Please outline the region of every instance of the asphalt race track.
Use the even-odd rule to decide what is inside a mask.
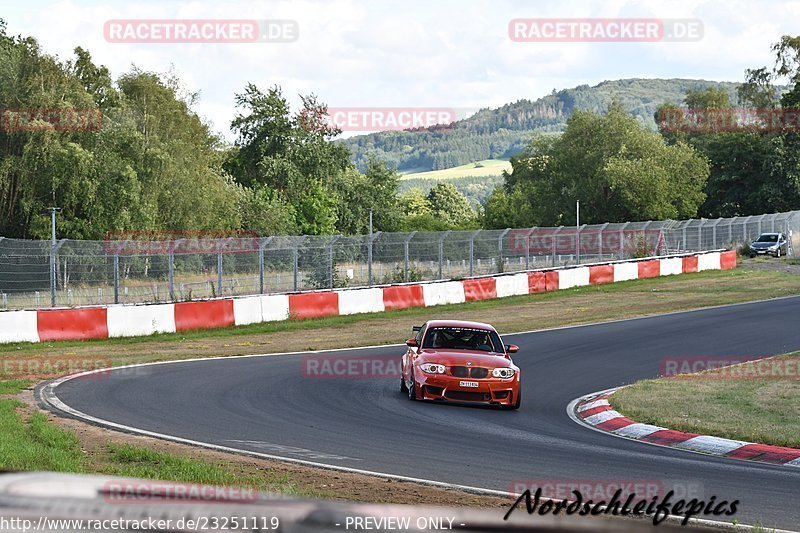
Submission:
[[[704,356],[764,356],[800,349],[800,297],[587,326],[504,336],[522,348],[513,358],[523,371],[523,406],[518,412],[408,401],[395,378],[322,379],[303,375],[304,354],[220,359],[150,366],[137,373],[124,372],[107,378],[83,377],[65,382],[55,390],[58,398],[72,408],[101,419],[144,430],[230,447],[354,468],[505,491],[515,482],[623,480],[686,488],[690,495],[741,501],[736,517],[740,522],[789,529],[800,528],[800,469],[717,458],[629,441],[593,431],[572,421],[565,410],[569,402],[579,396],[659,374],[659,362],[663,357]],[[333,355],[399,358],[405,348],[397,346],[327,353]],[[397,333],[399,343],[412,334],[409,327]],[[371,344],[368,330],[362,343]]]

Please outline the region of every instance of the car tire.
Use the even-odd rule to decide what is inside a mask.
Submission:
[[[408,388],[406,385],[404,377],[401,377],[400,380],[400,392],[402,393],[406,393],[408,392]]]
[[[410,374],[410,384],[407,388],[408,398],[412,401],[417,401],[417,385],[414,379],[413,368]]]
[[[520,408],[521,404],[521,391],[517,396],[515,402],[511,405],[505,406],[505,409],[510,410],[517,410]]]

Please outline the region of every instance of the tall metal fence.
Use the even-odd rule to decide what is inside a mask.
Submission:
[[[58,240],[54,242],[0,238],[0,309],[10,309],[99,304],[183,301],[212,297],[365,286],[473,276],[554,266],[642,257],[650,255],[735,247],[765,232],[782,232],[791,237],[788,254],[794,257],[800,238],[800,210],[786,213],[708,220],[630,222],[572,227],[433,232],[379,233],[370,236],[275,236],[237,235],[221,238],[195,233],[171,233],[167,239],[156,239],[154,234],[119,236],[103,241]]]

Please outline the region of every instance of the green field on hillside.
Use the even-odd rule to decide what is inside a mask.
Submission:
[[[501,176],[503,171],[511,171],[511,164],[508,160],[494,159],[488,159],[476,162],[440,170],[410,173],[402,175],[401,180],[426,179],[450,179],[468,177],[480,177]]]

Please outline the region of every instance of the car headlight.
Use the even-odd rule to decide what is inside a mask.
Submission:
[[[501,378],[505,379],[512,378],[515,374],[515,370],[511,368],[496,368],[492,370],[492,376],[496,378]]]
[[[444,365],[429,363],[425,363],[418,366],[424,372],[432,374],[445,374],[445,367]]]

